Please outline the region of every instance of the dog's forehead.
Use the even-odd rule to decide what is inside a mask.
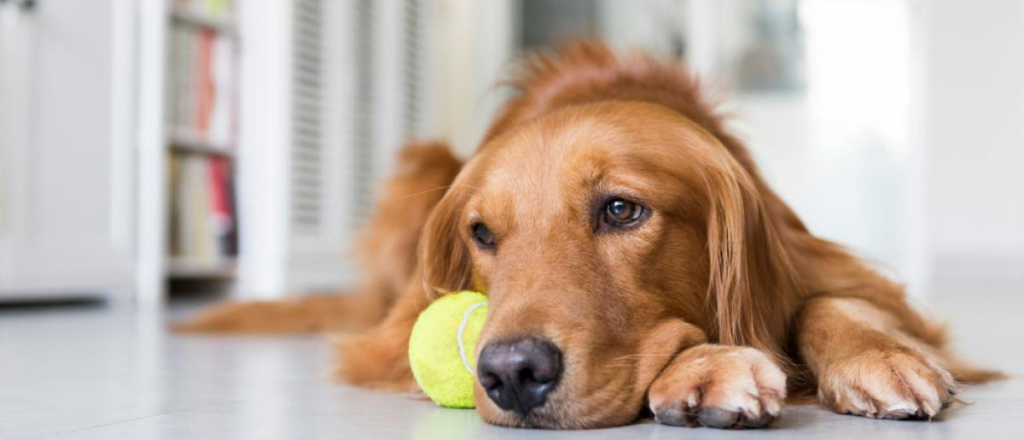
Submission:
[[[688,130],[693,124],[676,113],[659,106],[633,103],[599,103],[572,107],[544,116],[510,130],[490,148],[493,158],[489,161],[488,174],[494,177],[491,181],[501,184],[512,181],[524,186],[551,188],[556,181],[561,181],[562,186],[578,186],[580,182],[595,181],[613,171],[628,171],[671,150],[678,150],[672,138],[676,132]]]
[[[544,199],[552,203],[563,198],[562,192],[582,189],[599,180],[615,162],[615,146],[622,143],[627,134],[619,128],[597,118],[568,117],[542,121],[523,127],[511,136],[495,151],[489,166],[482,191],[486,193],[501,193],[513,198]]]
[[[519,219],[524,213],[537,218],[548,213],[554,216],[578,216],[599,194],[621,190],[628,193],[639,192],[650,169],[650,156],[644,152],[657,149],[658,133],[659,115],[645,115],[632,107],[601,105],[593,105],[570,109],[540,118],[511,130],[487,148],[488,160],[478,181],[476,210],[484,214],[503,214]]]
[[[607,168],[615,158],[623,153],[621,146],[635,142],[633,133],[608,116],[596,112],[570,111],[542,118],[518,128],[503,139],[499,148],[495,149],[495,157],[491,162],[490,173],[496,175],[534,184],[540,184],[569,175],[586,178]]]

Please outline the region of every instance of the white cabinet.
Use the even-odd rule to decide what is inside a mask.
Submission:
[[[31,9],[23,8],[20,1],[0,2],[0,298],[103,294],[131,289],[134,283],[135,223],[134,127],[135,107],[133,16],[131,2],[114,0],[41,0]]]

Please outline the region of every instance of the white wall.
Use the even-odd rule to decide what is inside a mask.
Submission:
[[[1024,2],[1013,0],[976,0],[969,3],[957,0],[931,0],[926,3],[929,47],[927,77],[928,112],[926,116],[929,181],[929,238],[934,255],[940,259],[972,257],[991,258],[1024,258]]]
[[[516,18],[513,0],[492,0],[485,2],[474,0],[443,0],[434,3],[434,31],[438,33],[433,40],[436,45],[430,50],[441,61],[436,64],[437,98],[439,112],[437,138],[449,141],[458,155],[469,156],[475,150],[496,112],[509,95],[507,88],[498,87],[498,82],[507,76],[510,59],[513,55]]]
[[[923,64],[916,41],[916,27],[911,26],[911,0],[804,0],[796,5],[802,34],[799,40],[805,84],[793,90],[737,91],[733,83],[738,77],[738,60],[746,50],[751,39],[749,9],[754,3],[738,0],[693,0],[688,15],[688,52],[710,95],[721,101],[735,132],[747,143],[768,181],[816,235],[840,243],[871,262],[896,279],[907,283],[915,294],[928,292],[929,262],[924,222],[926,212],[922,168],[924,152],[918,141],[916,114],[922,92],[913,85],[918,65]]]

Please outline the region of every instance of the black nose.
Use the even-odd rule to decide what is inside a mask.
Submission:
[[[552,342],[532,337],[526,337],[512,341],[491,343],[485,346],[479,357],[478,375],[480,383],[491,400],[504,410],[512,410],[525,417],[533,408],[541,406],[545,401],[546,397],[557,384],[562,372],[562,353]]]

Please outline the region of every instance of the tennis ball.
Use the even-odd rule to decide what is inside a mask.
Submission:
[[[487,297],[479,292],[463,291],[446,295],[436,300],[420,314],[413,328],[409,344],[409,360],[414,377],[423,391],[438,405],[451,408],[474,408],[473,389],[476,373],[476,345],[487,315]]]

